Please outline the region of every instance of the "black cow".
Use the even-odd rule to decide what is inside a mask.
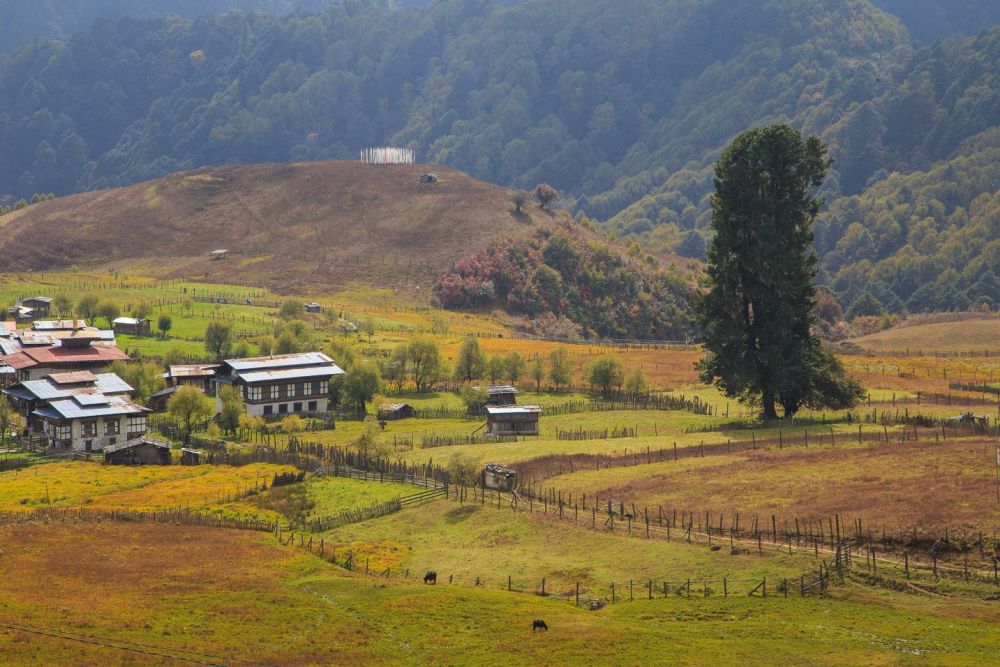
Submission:
[[[537,619],[533,621],[532,627],[532,631],[534,632],[539,630],[544,631],[548,631],[548,627],[544,620]]]
[[[424,576],[423,580],[425,584],[436,584],[437,575],[435,571],[428,571]]]

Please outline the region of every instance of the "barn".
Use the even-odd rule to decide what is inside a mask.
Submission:
[[[141,436],[118,444],[107,446],[103,449],[106,463],[114,465],[169,465],[171,461],[171,448],[169,444],[154,440],[145,436]]]

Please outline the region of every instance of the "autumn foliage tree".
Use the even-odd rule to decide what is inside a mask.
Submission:
[[[536,186],[534,190],[534,196],[539,202],[539,207],[543,209],[554,201],[559,198],[559,192],[547,183],[543,183]]]

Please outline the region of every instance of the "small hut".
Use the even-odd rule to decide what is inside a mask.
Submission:
[[[182,385],[176,385],[167,387],[151,394],[148,398],[147,403],[149,408],[158,413],[162,413],[167,411],[167,405],[170,398],[179,390]]]
[[[199,465],[201,462],[202,452],[199,450],[188,448],[182,448],[180,463],[185,466],[190,466]]]
[[[147,336],[151,335],[151,327],[150,322],[147,318],[119,317],[112,321],[112,328],[115,334],[125,334],[137,336]]]
[[[435,173],[425,173],[420,176],[420,183],[425,184],[433,184],[438,182],[438,175]]]
[[[495,463],[488,463],[484,469],[482,475],[483,487],[503,491],[513,491],[516,484],[516,471],[501,464]]]
[[[170,445],[144,436],[140,436],[115,445],[110,445],[104,448],[105,463],[116,465],[169,465],[171,461],[171,450]]]
[[[397,420],[414,417],[414,409],[408,403],[393,403],[379,409],[378,414],[379,419],[389,421]]]
[[[538,405],[513,405],[499,406],[487,405],[486,409],[487,415],[487,435],[539,435],[539,419],[542,411]]]
[[[516,404],[516,396],[518,391],[513,385],[492,385],[487,388],[487,405],[500,406],[508,406]]]
[[[322,312],[322,306],[318,303],[314,302],[310,302],[305,304],[305,308],[306,312],[311,313],[318,313]]]
[[[227,257],[230,251],[227,249],[217,249],[210,252],[210,258],[213,260],[219,260],[223,259]]]
[[[21,305],[33,309],[34,313],[36,317],[48,317],[51,311],[52,298],[43,296],[36,296],[22,300]]]

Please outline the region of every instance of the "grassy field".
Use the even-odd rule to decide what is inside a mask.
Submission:
[[[163,525],[53,523],[1,528],[5,589],[0,608],[0,651],[6,665],[49,664],[100,665],[169,664],[163,654],[229,664],[484,664],[502,653],[506,664],[698,664],[739,661],[748,664],[910,664],[986,664],[1000,647],[995,625],[999,615],[992,605],[966,600],[961,605],[883,591],[876,596],[850,583],[830,598],[768,597],[636,599],[589,612],[554,598],[465,585],[425,586],[416,582],[349,575],[296,548],[276,546],[271,537],[257,533]],[[533,618],[545,619],[551,631],[533,634],[529,626]],[[100,644],[84,644],[67,637],[83,638]]]
[[[922,530],[958,529],[963,526],[992,532],[1000,523],[1000,504],[997,500],[996,453],[992,442],[973,439],[943,442],[930,441],[857,445],[847,444],[750,451],[644,465],[583,471],[551,477],[545,484],[567,492],[618,499],[641,506],[661,506],[668,509],[721,512],[731,517],[738,512],[745,517],[778,515],[779,520],[824,520],[839,513],[845,522],[861,517],[866,525],[886,526],[892,531],[906,531],[917,525]]]
[[[37,465],[24,470],[0,472],[0,510],[34,509],[41,507],[74,507],[127,508],[145,510],[194,506],[216,502],[224,496],[238,494],[262,480],[270,482],[275,474],[293,468],[268,464],[257,464],[241,467],[219,466],[147,466],[143,467],[107,466],[85,462],[68,462]]]
[[[989,349],[994,355],[998,352],[1000,337],[1000,318],[988,315],[965,314],[958,319],[942,322],[935,321],[908,323],[877,333],[855,339],[854,342],[866,349],[878,352],[901,352],[920,353],[949,352],[982,352]]]

